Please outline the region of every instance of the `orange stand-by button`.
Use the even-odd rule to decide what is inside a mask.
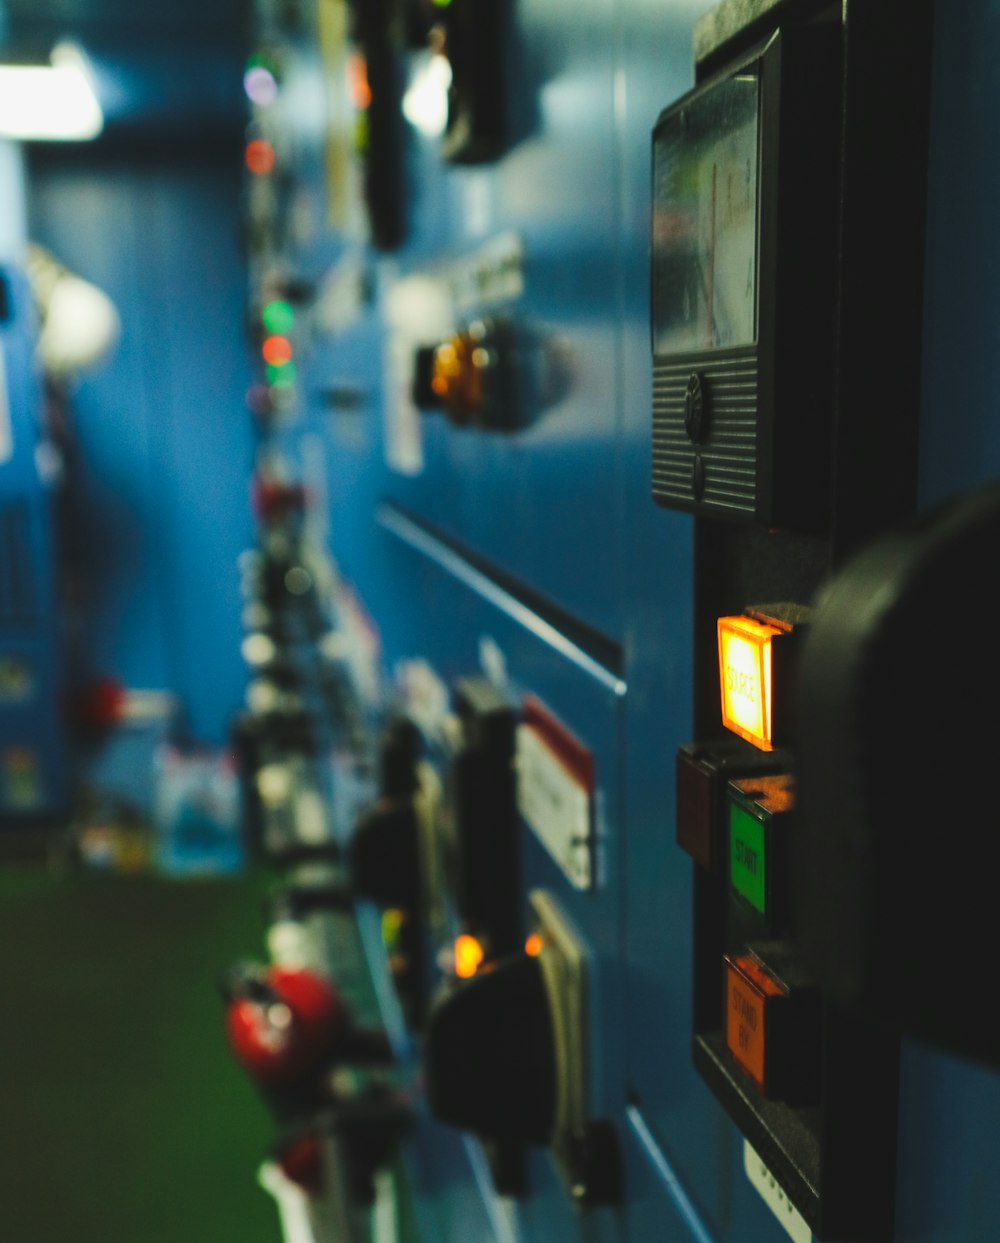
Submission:
[[[767,1089],[767,1033],[768,1003],[770,998],[787,996],[786,990],[774,979],[750,956],[726,957],[726,1043],[734,1058],[766,1095]]]

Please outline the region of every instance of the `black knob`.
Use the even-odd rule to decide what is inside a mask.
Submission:
[[[517,717],[512,707],[491,682],[483,678],[467,678],[457,684],[453,706],[462,723],[462,746],[452,761],[451,787],[455,829],[455,850],[451,862],[453,894],[458,912],[468,926],[487,936],[491,956],[501,957],[515,952],[523,942],[518,895],[520,869],[518,822],[514,763]]]
[[[381,737],[379,753],[379,788],[382,796],[392,799],[402,799],[414,793],[418,785],[417,767],[422,751],[422,739],[418,727],[407,717],[397,716],[388,723]]]
[[[339,1142],[337,1146],[346,1166],[347,1183],[352,1200],[357,1204],[370,1205],[375,1197],[374,1176],[393,1160],[400,1139],[412,1123],[412,1110],[409,1102],[399,1090],[386,1084],[374,1082],[362,1087],[349,1097],[340,1097],[328,1118],[327,1125]]]
[[[428,1018],[425,1048],[425,1070],[430,1108],[440,1120],[485,1139],[543,1145],[550,1141],[555,1121],[557,1070],[552,1017],[539,959],[520,954],[501,961],[449,990],[437,1000]]]
[[[413,910],[419,901],[420,881],[419,829],[412,801],[382,799],[359,820],[348,850],[351,879],[357,894],[385,907],[400,907]]]
[[[795,886],[804,948],[815,975],[833,998],[887,1019],[896,1027],[970,1056],[1000,1063],[990,984],[995,964],[996,878],[1000,871],[1000,837],[995,833],[997,757],[1000,753],[1000,718],[989,710],[994,571],[1000,540],[1000,486],[995,485],[880,539],[846,564],[819,596],[802,654],[797,710],[798,808]]]

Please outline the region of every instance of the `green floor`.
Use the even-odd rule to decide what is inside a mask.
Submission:
[[[270,1117],[226,1050],[216,974],[238,959],[263,957],[261,899],[267,877],[254,875],[228,880],[188,881],[79,874],[0,864],[0,1239],[28,1243],[279,1243],[280,1232],[273,1202],[256,1184],[256,1171],[274,1137]]]

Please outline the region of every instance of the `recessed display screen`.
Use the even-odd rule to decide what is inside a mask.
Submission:
[[[756,341],[759,78],[751,70],[725,80],[663,118],[654,137],[652,247],[653,311],[653,348],[656,355],[751,345]]]

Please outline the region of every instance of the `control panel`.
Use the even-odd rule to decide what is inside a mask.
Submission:
[[[895,1215],[899,1057],[898,1034],[830,990],[809,949],[816,921],[811,905],[825,889],[825,854],[843,860],[853,877],[861,860],[850,846],[851,816],[823,819],[822,844],[800,799],[800,744],[811,727],[815,705],[798,695],[803,653],[814,626],[814,600],[867,515],[869,535],[878,531],[877,508],[892,501],[905,513],[905,491],[866,500],[839,469],[838,446],[848,442],[877,395],[852,387],[844,361],[857,347],[850,273],[869,228],[849,211],[870,136],[857,118],[854,56],[840,9],[789,5],[753,16],[726,5],[701,23],[699,83],[663,111],[652,133],[653,499],[695,513],[694,742],[679,747],[676,758],[676,840],[693,860],[693,1061],[744,1137],[751,1167],[758,1161],[804,1228],[823,1238],[890,1238]],[[901,265],[923,245],[918,217],[887,248],[887,263]],[[897,481],[917,424],[897,417],[894,467]],[[858,909],[842,889],[835,934],[850,943]],[[898,319],[899,348],[916,348],[918,327]],[[920,193],[921,168],[910,163],[894,170]],[[863,187],[868,196],[899,192],[885,181]],[[918,267],[904,295],[919,298]]]
[[[987,612],[982,573],[995,523],[993,491],[932,513],[933,493],[964,492],[972,477],[1000,464],[986,385],[975,387],[948,321],[961,318],[966,341],[996,316],[968,310],[978,270],[964,243],[981,187],[955,154],[982,131],[990,21],[924,4],[777,0],[561,6],[550,0],[261,4],[258,30],[277,71],[275,103],[254,101],[252,138],[272,142],[275,168],[245,174],[254,217],[251,316],[258,375],[262,540],[248,569],[252,667],[246,747],[262,847],[285,874],[283,927],[322,918],[350,933],[309,962],[345,1004],[322,1038],[334,1085],[376,1083],[388,1113],[365,1178],[333,1161],[364,1217],[390,1187],[397,1243],[685,1238],[725,1243],[969,1240],[988,1234],[997,1206],[984,1144],[1000,1113],[984,988],[990,848],[983,842],[991,728],[972,721],[974,620]],[[932,665],[920,645],[960,618],[965,638]],[[959,721],[973,773],[954,763],[943,721]],[[285,1005],[259,962],[253,985],[264,1011]],[[369,1009],[346,999],[352,961],[369,991]],[[927,966],[961,993],[947,1007],[927,981]],[[339,1123],[320,1132],[323,1152],[349,1142]],[[946,844],[941,827],[958,819],[969,851]],[[338,1236],[315,1208],[314,1243]],[[313,114],[292,88],[312,81]],[[360,1056],[379,1037],[383,1061]]]
[[[651,325],[653,356],[653,496],[657,502],[715,514],[750,515],[766,526],[817,531],[827,523],[830,480],[836,211],[839,181],[838,132],[842,69],[839,21],[822,19],[778,28],[764,44],[731,63],[662,112],[653,134]]]

